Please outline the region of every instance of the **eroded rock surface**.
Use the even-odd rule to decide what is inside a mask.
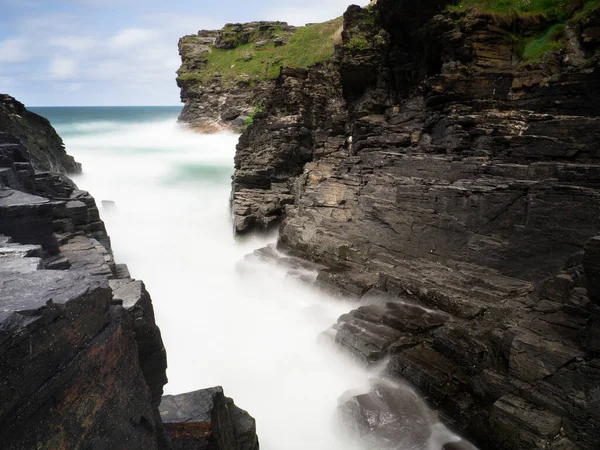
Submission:
[[[388,361],[385,376],[409,382],[439,413],[444,422],[489,449],[554,448],[595,449],[600,436],[597,387],[600,383],[598,284],[600,216],[600,110],[599,9],[589,9],[586,16],[574,14],[566,25],[564,49],[548,52],[539,62],[522,61],[509,37],[516,28],[525,37],[540,35],[548,24],[541,20],[501,19],[487,13],[446,11],[446,2],[431,0],[420,2],[381,0],[371,10],[352,6],[344,15],[343,43],[329,63],[305,70],[285,69],[265,102],[265,109],[239,140],[231,201],[237,233],[266,229],[280,223],[279,249],[322,265],[316,284],[364,300],[364,306],[344,316],[334,328],[334,340],[368,365]]]
[[[0,205],[0,371],[2,447],[9,449],[38,448],[107,448],[155,449],[171,448],[157,410],[166,380],[166,355],[159,330],[155,322],[151,300],[142,283],[130,279],[127,270],[117,270],[106,231],[93,198],[60,173],[36,171],[23,141],[6,133],[0,133],[1,160]]]
[[[225,397],[221,386],[173,396],[164,396],[160,405],[160,413],[175,450],[186,450],[190,449],[205,450],[258,450],[259,446],[254,419],[245,411],[236,406],[231,398]]]

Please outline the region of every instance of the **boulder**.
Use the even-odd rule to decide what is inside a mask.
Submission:
[[[254,419],[245,411],[237,407],[231,398],[225,397],[221,387],[215,387],[184,394],[163,396],[160,406],[160,415],[175,450],[258,450],[259,446]]]

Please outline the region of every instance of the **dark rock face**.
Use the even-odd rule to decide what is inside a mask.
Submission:
[[[81,173],[81,165],[66,153],[63,142],[54,129],[46,119],[26,109],[23,104],[6,94],[0,94],[0,132],[8,133],[18,139],[27,148],[33,168],[40,171],[49,171],[63,173]],[[5,150],[5,142],[0,141],[0,153]]]
[[[231,398],[225,397],[221,387],[216,387],[174,396],[164,396],[160,405],[160,414],[175,450],[258,450],[259,446],[254,419],[245,411],[237,407]]]
[[[179,119],[199,131],[208,132],[223,130],[237,130],[242,128],[248,118],[252,115],[254,106],[260,102],[273,87],[274,80],[261,78],[257,80],[242,76],[232,84],[225,84],[219,73],[204,75],[207,63],[206,55],[216,50],[229,50],[253,42],[257,45],[265,45],[269,43],[283,45],[296,29],[284,22],[251,22],[242,24],[226,24],[222,30],[200,30],[197,35],[189,35],[180,39],[178,48],[183,63],[178,72],[177,83],[181,90],[181,97],[184,107]]]
[[[446,1],[413,2],[380,0],[372,11],[353,6],[346,11],[342,45],[329,63],[306,71],[285,70],[265,102],[265,110],[241,136],[236,155],[232,200],[236,232],[243,233],[281,223],[279,248],[327,267],[317,277],[317,284],[365,300],[366,305],[344,316],[334,328],[335,341],[367,364],[387,361],[386,377],[408,381],[439,411],[444,422],[472,438],[484,449],[542,448],[596,448],[600,435],[598,399],[600,331],[599,274],[600,193],[597,174],[600,169],[600,62],[595,31],[600,20],[598,9],[584,19],[573,17],[567,28],[568,45],[533,63],[523,63],[507,37],[515,25],[485,14],[445,12]],[[544,31],[541,23],[517,23],[527,36]]]
[[[434,449],[477,450],[469,443],[459,438],[444,428],[419,395],[411,388],[403,384],[395,383],[385,380],[379,380],[371,383],[369,389],[363,392],[348,392],[343,395],[338,408],[341,420],[352,430],[354,438],[367,445],[367,448],[396,450],[411,449],[417,450]]]
[[[113,258],[109,239],[94,200],[87,192],[81,191],[67,178],[59,173],[34,171],[27,148],[13,136],[1,132],[0,141],[4,143],[0,171],[3,175],[0,189],[0,371],[2,447],[9,449],[34,448],[137,448],[141,449],[170,448],[158,411],[163,386],[166,382],[166,355],[154,316],[151,300],[142,283],[130,279],[127,269],[118,270]]]
[[[52,448],[65,448],[73,446],[113,449],[126,442],[128,448],[149,449],[158,448],[156,433],[157,427],[151,405],[149,390],[140,371],[132,320],[122,308],[111,306],[111,291],[106,281],[89,276],[81,272],[41,270],[25,274],[0,272],[1,335],[2,407],[0,413],[3,447],[12,449],[45,447]]]
[[[36,171],[30,159],[30,153],[21,140],[7,133],[0,133],[0,399],[0,448],[5,449],[54,448],[132,449],[173,449],[159,412],[166,377],[167,359],[159,328],[156,324],[152,302],[143,282],[131,278],[126,265],[115,264],[108,236],[93,198],[60,173]],[[254,420],[220,392],[214,395],[215,433],[226,446],[208,448],[258,450]],[[171,408],[172,413],[179,414],[177,408]]]

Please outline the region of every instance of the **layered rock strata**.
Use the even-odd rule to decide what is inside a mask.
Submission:
[[[389,360],[383,376],[408,381],[439,411],[444,422],[490,449],[545,448],[595,448],[600,437],[598,330],[597,286],[600,197],[600,111],[599,8],[590,8],[578,14],[576,4],[564,32],[565,45],[534,62],[523,61],[513,41],[515,29],[524,39],[541,34],[549,25],[543,17],[506,17],[473,11],[457,12],[444,9],[447,2],[432,0],[420,2],[381,0],[369,10],[351,6],[344,16],[343,44],[328,64],[306,70],[284,69],[253,125],[241,135],[236,154],[232,199],[235,227],[239,234],[281,224],[279,247],[303,258],[325,265],[316,283],[365,300],[365,306],[342,317],[333,330],[336,342],[368,364]]]
[[[160,408],[160,413],[175,450],[197,449],[202,450],[258,450],[259,446],[254,419],[245,411],[237,407],[231,398],[225,397],[221,387],[216,387],[174,396],[164,396]]]
[[[0,446],[4,449],[54,448],[135,449],[173,449],[159,413],[166,376],[167,361],[160,331],[156,323],[151,299],[143,282],[132,279],[125,265],[115,263],[108,236],[93,198],[60,173],[35,171],[29,150],[20,139],[0,129],[0,399]],[[252,419],[239,414],[230,421],[241,430]],[[244,428],[244,443],[256,429]],[[227,448],[233,450],[249,448],[241,444]],[[0,109],[0,125],[8,120]],[[40,130],[27,130],[32,136]]]

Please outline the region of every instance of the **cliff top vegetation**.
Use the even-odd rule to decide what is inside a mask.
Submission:
[[[279,74],[282,66],[305,68],[328,59],[333,55],[335,44],[341,41],[341,32],[343,21],[341,17],[324,23],[309,24],[298,28],[287,40],[283,45],[276,43],[277,36],[265,43],[254,40],[231,49],[212,48],[210,52],[205,54],[206,64],[202,71],[180,74],[180,78],[186,78],[195,77],[197,82],[204,82],[216,76],[220,76],[225,85],[234,83],[241,80],[247,80],[251,83],[258,80],[271,79],[276,78]]]
[[[549,51],[560,50],[565,47],[564,32],[566,25],[584,21],[595,11],[600,8],[600,1],[595,0],[461,0],[457,4],[450,6],[449,10],[462,12],[472,10],[481,13],[490,14],[502,22],[520,22],[524,27],[514,27],[513,39],[517,51],[525,62],[539,61]],[[545,23],[547,27],[538,34],[530,35],[524,33],[527,23]]]

